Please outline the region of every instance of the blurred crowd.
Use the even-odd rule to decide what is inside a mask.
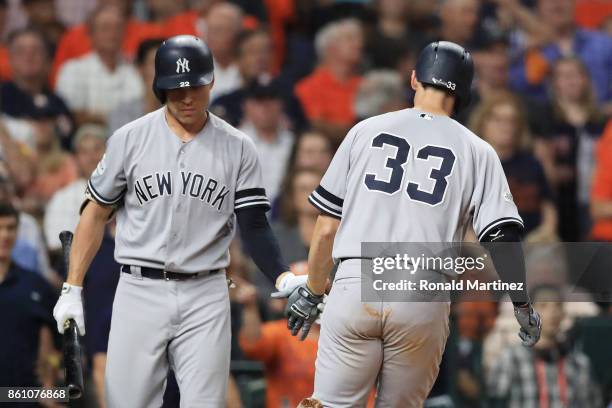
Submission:
[[[308,247],[318,212],[306,200],[321,178],[348,129],[360,119],[412,106],[410,76],[420,49],[432,40],[452,40],[472,52],[476,73],[470,106],[455,118],[492,145],[501,159],[513,196],[525,224],[525,241],[534,243],[612,241],[612,4],[605,0],[0,0],[0,321],[5,335],[0,336],[0,386],[61,386],[60,343],[51,313],[65,272],[58,232],[76,228],[86,182],[104,153],[106,139],[120,126],[161,107],[152,90],[155,51],[165,38],[183,33],[202,37],[211,48],[216,66],[210,111],[251,136],[259,152],[266,191],[274,206],[269,215],[285,259],[297,275],[307,273]],[[543,337],[533,350],[519,346],[510,304],[491,302],[460,302],[453,306],[451,334],[438,380],[427,403],[427,407],[603,407],[612,404],[612,304],[603,302],[564,302],[564,288],[544,283],[531,289],[531,296],[543,320]],[[238,286],[232,290],[233,348],[228,407],[293,407],[312,392],[318,333],[317,325],[302,344],[286,330],[282,300],[269,298],[273,288],[235,241],[229,271]],[[113,259],[115,226],[109,224],[102,246],[87,275],[84,292],[87,332],[85,339],[87,395],[77,406],[103,407],[104,367],[113,298],[120,270]],[[170,372],[164,405],[177,408],[180,395]],[[62,406],[46,400],[43,406]]]

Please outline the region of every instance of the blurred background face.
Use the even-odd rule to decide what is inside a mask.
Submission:
[[[0,260],[6,261],[6,260],[10,259],[11,253],[15,243],[17,235],[17,218],[10,216],[0,216]]]
[[[105,142],[102,140],[95,136],[84,136],[79,142],[75,150],[77,164],[83,176],[87,179],[91,175],[102,158],[105,151]]]
[[[348,25],[341,28],[327,50],[328,55],[349,65],[357,65],[362,61],[363,43],[363,32],[358,26]]]
[[[478,23],[479,0],[446,0],[440,10],[440,18],[445,29],[450,32],[461,41],[467,41],[471,39]]]
[[[483,81],[495,87],[506,87],[508,82],[509,68],[509,60],[507,47],[501,44],[493,47],[485,51],[474,53],[475,69],[479,81]]]
[[[380,17],[395,18],[402,18],[407,15],[410,4],[410,2],[405,0],[378,0],[377,5],[377,10]]]
[[[172,16],[184,9],[185,5],[183,0],[147,0],[147,4],[148,8],[156,20]]]
[[[54,0],[29,0],[31,1],[22,2],[28,16],[29,22],[36,25],[40,24],[41,25],[52,23],[56,21],[55,9]]]
[[[119,8],[115,7],[107,7],[97,13],[92,22],[91,33],[91,38],[93,47],[97,52],[107,54],[116,54],[120,52],[123,39],[125,20]]]
[[[268,34],[261,32],[251,36],[242,43],[239,52],[239,60],[240,70],[245,78],[248,80],[256,78],[261,75],[271,72],[272,54],[272,41]]]
[[[565,316],[564,304],[561,300],[560,294],[556,291],[552,289],[541,289],[538,293],[534,300],[534,307],[540,315],[542,322],[542,337],[552,338],[557,337],[561,328],[561,324]]]
[[[206,41],[213,54],[225,54],[233,52],[236,38],[241,29],[242,21],[242,16],[235,6],[231,6],[227,4],[220,4],[215,6],[211,9],[206,17]]]
[[[559,28],[570,25],[573,25],[574,21],[574,9],[575,5],[573,0],[539,0],[537,7],[540,16],[544,22],[551,25],[555,28]]]
[[[37,79],[45,76],[47,72],[47,52],[44,44],[42,40],[38,35],[31,33],[24,33],[13,40],[10,47],[10,61],[14,77],[17,79],[28,80]]]
[[[296,211],[299,215],[309,215],[315,217],[319,214],[318,210],[308,202],[308,197],[318,186],[321,180],[321,176],[316,172],[309,170],[303,170],[296,173],[293,180],[293,201]]]
[[[495,147],[506,149],[517,146],[518,123],[519,115],[514,106],[509,103],[503,103],[495,106],[488,117],[485,121],[483,129],[483,137]]]
[[[178,121],[184,126],[190,126],[198,123],[202,118],[208,106],[210,98],[210,92],[212,88],[212,84],[202,86],[185,88],[181,88],[165,91],[167,98],[166,104],[168,109],[173,116]]]
[[[579,101],[584,95],[588,85],[589,87],[588,79],[579,62],[570,60],[560,62],[556,65],[553,71],[553,84],[556,96],[572,101]]]
[[[327,139],[322,134],[312,133],[305,133],[299,140],[296,155],[296,167],[301,168],[313,168],[323,172],[327,169],[331,161],[332,157],[331,147]]]
[[[244,107],[245,118],[253,124],[256,129],[267,131],[274,131],[278,129],[281,121],[283,112],[282,103],[279,99],[273,98],[258,99],[248,98],[246,99]]]

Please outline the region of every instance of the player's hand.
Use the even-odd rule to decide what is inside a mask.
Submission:
[[[80,336],[85,334],[84,313],[81,295],[82,287],[77,286],[64,283],[62,287],[62,293],[55,306],[53,311],[53,315],[57,323],[58,332],[63,335],[64,331],[64,325],[67,320],[72,319],[76,322]]]
[[[320,305],[324,305],[324,295],[316,295],[304,284],[293,291],[289,297],[286,312],[288,319],[288,328],[291,332],[292,336],[296,336],[301,331],[300,340],[305,340],[312,325],[317,319],[321,312]]]
[[[305,285],[308,277],[307,275],[296,275],[291,272],[284,272],[279,278],[276,285],[278,291],[271,294],[272,298],[289,298],[296,288],[300,286]]]
[[[521,339],[524,346],[533,347],[539,340],[541,332],[541,320],[539,315],[528,302],[527,304],[520,306],[514,306],[514,312],[515,316],[521,328],[519,334],[518,334]]]

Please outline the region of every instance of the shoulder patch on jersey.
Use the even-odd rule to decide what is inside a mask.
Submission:
[[[504,201],[505,200],[509,202],[513,202],[513,197],[510,191],[505,191],[503,194]]]
[[[104,154],[97,166],[94,172],[94,174],[98,176],[102,176],[106,169],[106,164],[105,162],[106,154]]]

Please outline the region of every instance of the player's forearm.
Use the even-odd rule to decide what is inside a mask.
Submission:
[[[335,237],[339,223],[339,220],[328,216],[320,215],[317,220],[311,243],[308,261],[308,278],[307,285],[315,294],[324,294],[328,278],[333,268],[332,250]]]
[[[71,285],[82,286],[85,274],[100,247],[104,234],[104,230],[106,222],[111,211],[110,207],[104,207],[91,201],[84,209],[75,231],[70,256],[70,268],[66,282]]]

